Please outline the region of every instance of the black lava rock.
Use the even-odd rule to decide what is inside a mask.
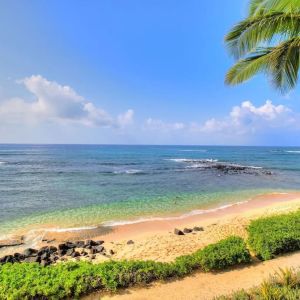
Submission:
[[[195,231],[204,231],[204,229],[205,228],[196,226],[192,229]]]
[[[174,230],[174,234],[179,235],[184,235],[184,232],[183,231],[176,228]]]

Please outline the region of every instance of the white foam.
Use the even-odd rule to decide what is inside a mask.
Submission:
[[[296,153],[300,154],[300,150],[288,150],[284,152],[291,153]]]
[[[180,158],[173,158],[169,159],[165,159],[167,160],[177,162],[194,163],[202,163],[200,162],[205,163],[209,163],[218,162],[218,160],[216,159],[196,159]]]
[[[129,169],[127,170],[117,170],[112,173],[117,174],[136,174],[144,172],[142,170],[134,169]]]
[[[244,201],[242,201],[230,204],[227,204],[216,208],[204,210],[194,210],[188,213],[183,214],[179,216],[173,217],[157,217],[141,218],[133,220],[127,221],[129,220],[112,221],[108,221],[102,224],[102,226],[112,227],[116,226],[120,226],[134,224],[146,222],[157,221],[163,221],[178,220],[186,218],[190,216],[196,215],[200,215],[214,212],[228,208],[233,206],[238,205],[244,204],[248,202],[248,200]]]
[[[6,164],[6,162],[2,161],[0,161],[0,165]]]
[[[50,232],[59,232],[57,233],[64,232],[73,232],[87,230],[92,230],[97,228],[99,226],[85,226],[81,227],[61,228],[48,228],[43,230],[43,231]]]

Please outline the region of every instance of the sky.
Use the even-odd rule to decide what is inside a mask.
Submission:
[[[224,37],[231,27],[247,15],[247,0],[207,1],[191,0],[187,1],[169,0],[53,0],[49,1],[31,0],[0,0],[0,143],[156,144],[237,145],[300,145],[300,105],[299,88],[285,95],[273,89],[266,77],[260,75],[239,86],[229,87],[223,83],[226,72],[233,62],[224,43]]]

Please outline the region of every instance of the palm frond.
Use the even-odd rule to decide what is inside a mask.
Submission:
[[[239,58],[256,48],[261,43],[270,43],[275,36],[276,38],[278,34],[282,34],[281,38],[289,39],[299,35],[300,29],[300,14],[288,14],[280,12],[276,12],[268,14],[249,18],[239,23],[229,32],[225,38],[229,51],[235,58]]]
[[[270,67],[271,69],[272,81],[275,87],[281,90],[283,93],[295,87],[298,79],[299,68],[300,62],[300,37],[286,41],[282,43],[276,47],[274,47],[271,53],[270,63],[271,63]]]
[[[291,12],[300,11],[300,0],[253,0],[250,2],[249,11],[249,16],[261,15],[266,13],[267,12],[273,12],[278,11],[290,13]]]
[[[258,50],[250,56],[237,62],[228,72],[226,76],[225,83],[229,85],[236,85],[241,83],[247,80],[251,77],[257,73],[261,71],[267,71],[270,65],[270,54],[273,49],[263,48]]]
[[[298,77],[300,62],[300,36],[281,43],[277,47],[259,48],[248,57],[237,62],[227,73],[225,83],[231,85],[235,85],[245,81],[259,72],[264,72],[270,76],[275,87],[283,92],[295,87]]]

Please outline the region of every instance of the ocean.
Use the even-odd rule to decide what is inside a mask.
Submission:
[[[150,218],[161,218],[186,214],[200,213],[235,203],[245,201],[257,195],[270,192],[283,192],[300,190],[300,147],[248,147],[182,146],[141,146],[107,145],[8,145],[1,144],[0,152],[0,236],[8,234],[24,228],[36,228],[47,225],[62,228],[122,224]]]

